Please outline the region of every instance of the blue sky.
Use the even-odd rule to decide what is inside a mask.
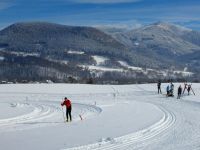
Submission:
[[[109,26],[124,27],[133,28],[152,23],[160,21],[179,24],[196,30],[200,30],[200,0],[0,0],[0,29],[1,29],[11,24],[16,22],[35,21],[44,21],[57,23],[69,25],[98,26]]]

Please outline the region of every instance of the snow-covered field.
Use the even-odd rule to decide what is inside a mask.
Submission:
[[[87,150],[91,149],[100,150],[139,150],[143,149],[148,150],[200,150],[200,96],[200,84],[193,84],[192,86],[197,95],[185,95],[179,100],[176,99],[176,90],[174,98],[170,97],[166,98],[165,95],[157,94],[156,84],[132,85],[100,85],[66,84],[2,84],[0,87],[0,149],[5,150],[61,150],[67,149],[70,150]],[[63,113],[64,109],[59,105],[65,96],[72,100],[72,109],[73,121],[69,123],[64,123]],[[165,93],[166,84],[162,84],[163,93]],[[175,84],[175,90],[180,85]]]

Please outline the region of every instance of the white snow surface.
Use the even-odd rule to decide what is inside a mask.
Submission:
[[[3,61],[5,58],[2,56],[0,56],[0,61]]]
[[[85,53],[86,52],[80,51],[74,51],[70,50],[69,52],[68,50],[68,54],[74,54],[81,55]]]
[[[92,56],[95,61],[96,61],[97,65],[101,65],[102,64],[107,60],[108,60],[108,58],[101,56],[95,55],[93,56]]]
[[[194,73],[186,71],[174,71],[174,73],[182,74],[183,76],[187,77],[188,76],[192,76]]]
[[[35,53],[21,52],[9,51],[10,54],[13,54],[19,56],[27,57],[28,56],[32,56],[39,57],[41,55],[39,53]]]
[[[87,68],[92,71],[99,71],[106,72],[106,71],[110,72],[114,71],[115,72],[122,72],[125,70],[118,68],[113,68],[100,66],[86,65],[79,65],[80,67]]]
[[[167,97],[163,94],[157,94],[157,84],[129,85],[95,85],[73,84],[4,84],[0,85],[0,141],[1,149],[10,150],[33,150],[37,149],[46,150],[88,150],[92,149],[99,150],[139,150],[143,149],[148,150],[188,150],[192,149],[196,150],[200,150],[200,123],[199,119],[200,113],[200,84],[192,84],[192,88],[196,95],[185,93],[179,101],[176,98],[177,87],[182,83],[175,83],[175,97]],[[72,100],[72,112],[73,122],[64,123],[63,114],[64,109],[59,105],[65,96]],[[165,93],[166,84],[162,84],[162,92]],[[80,114],[83,119],[81,121]]]
[[[138,71],[143,71],[143,69],[139,67],[136,67],[128,65],[127,62],[123,61],[118,61],[121,65],[130,69]]]

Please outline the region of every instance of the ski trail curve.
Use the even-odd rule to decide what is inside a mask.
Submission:
[[[104,141],[92,144],[82,146],[78,147],[63,149],[64,150],[106,150],[125,150],[131,147],[131,149],[134,149],[138,147],[138,146],[145,145],[149,142],[148,141],[154,138],[158,135],[172,126],[176,120],[176,118],[173,113],[172,113],[168,111],[164,108],[160,106],[159,107],[159,108],[163,113],[164,114],[161,120],[151,126],[147,128],[134,133],[112,139],[108,139]]]
[[[61,107],[58,107],[56,102],[30,102],[30,101],[27,103],[20,103],[18,102],[14,105],[19,106],[27,107],[31,109],[32,109],[32,111],[28,113],[21,115],[9,118],[4,119],[0,119],[0,132],[9,131],[21,130],[28,129],[35,127],[39,127],[53,125],[59,124],[63,123],[62,112],[62,111]],[[85,118],[88,118],[98,114],[101,113],[102,110],[96,106],[85,104],[74,103],[73,119],[73,123],[74,122],[80,121],[79,115],[81,115]],[[58,115],[59,116],[61,117],[59,119]]]
[[[22,127],[19,129],[29,128],[28,124],[33,125],[37,123],[35,122],[42,120],[50,118],[54,116],[58,113],[59,113],[59,110],[55,107],[51,105],[38,104],[34,103],[28,103],[30,104],[24,103],[16,103],[19,105],[26,105],[34,110],[32,112],[22,115],[5,119],[0,119],[0,129],[1,131],[6,129],[6,131],[10,131],[15,130],[20,127]]]

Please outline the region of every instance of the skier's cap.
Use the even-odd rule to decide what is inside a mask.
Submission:
[[[64,98],[67,99],[67,97]]]

